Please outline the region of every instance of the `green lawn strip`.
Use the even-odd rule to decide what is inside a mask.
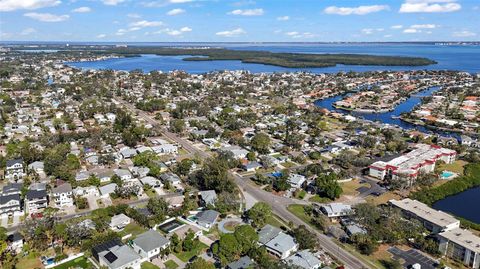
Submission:
[[[193,256],[197,256],[203,252],[203,250],[207,249],[208,247],[207,245],[200,242],[199,242],[198,246],[190,251],[185,252],[183,251],[179,253],[175,253],[175,254],[178,258],[184,262],[188,262]]]
[[[314,227],[311,223],[311,217],[306,214],[304,210],[304,205],[292,204],[293,205],[289,205],[287,209],[292,213],[301,219],[306,223]]]
[[[82,256],[70,261],[59,265],[54,267],[54,269],[60,269],[79,268],[77,267],[84,268],[94,268],[94,266],[92,264],[86,257]]]
[[[288,227],[288,225],[283,222],[280,218],[275,215],[271,215],[266,221],[266,223],[279,228],[283,226],[286,227]]]
[[[167,269],[174,269],[178,268],[178,264],[176,263],[172,260],[169,260],[164,263],[164,264]]]
[[[316,195],[309,198],[310,203],[311,202],[322,203],[329,203],[333,201],[328,198],[324,197],[320,197],[319,195]]]
[[[140,224],[134,223],[130,223],[119,233],[121,237],[125,236],[129,234],[132,234],[132,237],[134,237],[146,231],[147,230],[139,225]]]
[[[141,269],[160,269],[159,267],[149,262],[143,262],[141,265]]]

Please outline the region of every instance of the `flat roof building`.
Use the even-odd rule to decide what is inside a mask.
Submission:
[[[447,231],[458,228],[460,225],[460,221],[456,219],[451,215],[441,211],[433,209],[427,205],[416,200],[407,198],[402,200],[390,200],[389,203],[394,206],[401,209],[408,217],[414,218],[422,222],[425,228],[435,234],[439,233],[443,231]]]
[[[461,262],[468,267],[476,269],[480,268],[480,238],[468,230],[464,230],[460,228],[455,229],[446,231],[439,234],[438,237],[440,242],[439,245],[439,249],[442,254],[448,257]]]

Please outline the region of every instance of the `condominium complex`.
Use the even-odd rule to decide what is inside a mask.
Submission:
[[[411,184],[417,177],[419,173],[430,173],[434,171],[436,162],[441,160],[448,164],[454,162],[457,154],[455,150],[440,147],[435,145],[417,144],[413,150],[401,156],[386,162],[378,161],[369,166],[369,176],[382,180],[388,177],[392,177],[392,179],[402,179],[406,180]]]

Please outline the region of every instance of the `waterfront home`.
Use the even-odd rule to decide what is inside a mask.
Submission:
[[[163,236],[158,232],[154,230],[150,230],[137,236],[132,242],[132,246],[134,250],[144,258],[146,258],[151,261],[159,256],[161,251],[169,246],[170,242],[168,239]]]

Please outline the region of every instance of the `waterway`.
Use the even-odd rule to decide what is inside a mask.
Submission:
[[[441,87],[431,87],[427,89],[413,95],[397,106],[396,106],[394,110],[382,113],[365,113],[352,111],[348,111],[334,108],[333,105],[335,102],[345,98],[346,95],[339,95],[321,100],[316,100],[315,105],[319,107],[328,109],[329,110],[351,115],[355,117],[361,118],[366,120],[382,122],[382,123],[400,126],[404,129],[413,129],[428,133],[434,132],[432,130],[425,127],[416,125],[403,121],[398,118],[402,113],[410,112],[415,106],[421,103],[421,98],[432,95],[436,91],[438,91]],[[457,136],[456,134],[444,132],[437,132],[443,135],[450,136]]]
[[[351,65],[340,65],[324,68],[287,68],[262,64],[244,63],[240,61],[199,61],[195,62],[183,61],[184,56],[170,56],[144,55],[136,57],[113,59],[91,62],[73,62],[68,64],[76,67],[86,69],[103,69],[124,70],[128,71],[138,69],[148,72],[154,70],[158,70],[166,72],[174,70],[181,70],[191,73],[202,73],[220,70],[247,70],[253,73],[266,72],[285,72],[306,71],[314,73],[332,73],[354,71],[360,72],[382,70],[400,71],[405,70],[455,70],[473,73],[480,73],[480,46],[468,45],[447,46],[430,44],[409,44],[405,43],[389,44],[370,43],[362,44],[353,44],[283,43],[270,44],[232,43],[144,43],[134,43],[135,46],[166,46],[187,47],[198,46],[223,47],[236,50],[258,50],[275,52],[298,53],[335,53],[401,56],[424,57],[437,61],[438,64],[417,67],[401,66],[373,66]]]
[[[454,214],[455,215],[480,224],[480,207],[477,206],[480,205],[480,187],[475,187],[462,192],[455,195],[449,196],[443,199],[438,201],[433,204],[433,208]]]

